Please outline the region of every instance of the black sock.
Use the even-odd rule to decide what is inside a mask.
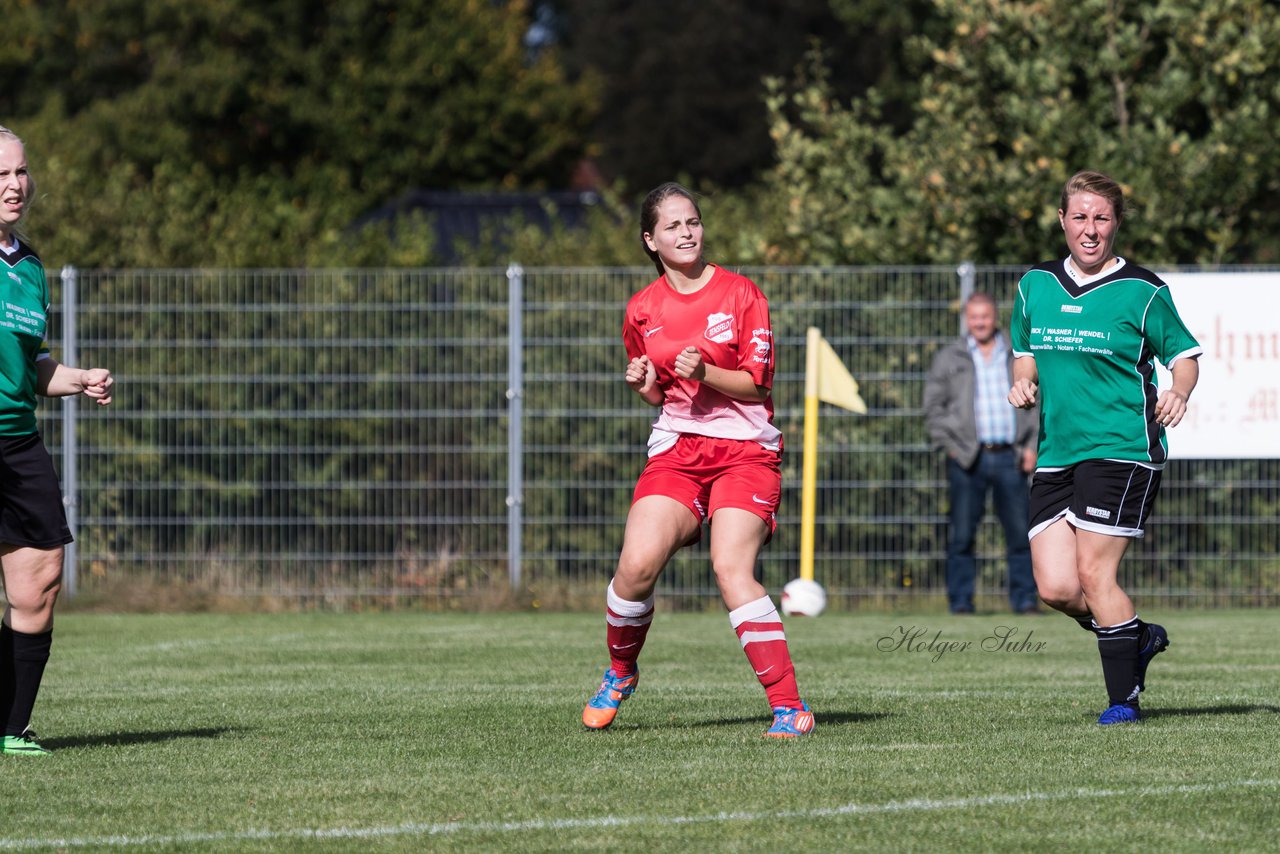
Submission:
[[[1138,703],[1137,670],[1140,632],[1139,621],[1135,618],[1115,626],[1097,628],[1099,651],[1110,705],[1129,704],[1136,707]]]
[[[3,648],[8,647],[9,654],[5,656],[9,663],[4,673],[8,685],[0,686],[0,702],[8,699],[7,717],[4,731],[4,735],[21,735],[28,726],[45,667],[50,655],[52,630],[34,634],[19,632],[5,625],[6,641],[0,644],[0,656],[4,652]],[[0,712],[5,711],[5,706],[0,704]]]
[[[0,723],[7,722],[13,702],[14,692],[13,633],[8,624],[0,623]]]
[[[1078,624],[1081,628],[1093,634],[1097,634],[1097,627],[1093,620],[1092,613],[1087,613],[1083,615],[1070,615]]]

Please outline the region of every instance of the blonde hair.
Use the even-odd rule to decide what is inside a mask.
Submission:
[[[1122,188],[1115,180],[1102,173],[1091,171],[1081,171],[1072,176],[1064,186],[1061,197],[1060,210],[1066,211],[1071,197],[1080,193],[1090,193],[1105,198],[1111,203],[1115,219],[1117,223],[1123,220],[1125,204]]]

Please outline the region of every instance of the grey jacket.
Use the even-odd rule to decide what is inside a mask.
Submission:
[[[927,428],[933,445],[945,451],[966,469],[973,465],[979,452],[975,412],[976,374],[966,338],[962,337],[947,343],[936,354],[927,377],[923,403]],[[1038,441],[1039,405],[1031,410],[1016,410],[1016,437],[1014,443],[1019,452],[1036,447]],[[1013,356],[1011,350],[1006,349],[1009,380],[1011,386]]]

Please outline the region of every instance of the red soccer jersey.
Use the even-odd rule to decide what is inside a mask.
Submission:
[[[771,395],[762,404],[736,400],[700,382],[678,378],[674,372],[674,358],[688,346],[696,346],[706,363],[729,370],[749,372],[757,385],[771,386],[774,369],[774,350],[767,301],[757,286],[746,278],[716,266],[712,279],[694,294],[682,294],[671,287],[664,275],[634,295],[628,303],[623,328],[623,339],[629,358],[647,355],[654,364],[664,399],[649,440],[649,457],[668,449],[681,433],[755,441],[771,451],[780,449],[781,432],[772,424],[773,408]]]

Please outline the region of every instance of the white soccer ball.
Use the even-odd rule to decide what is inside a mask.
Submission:
[[[784,615],[817,617],[825,610],[827,599],[823,586],[814,581],[803,579],[795,579],[785,584],[781,597],[781,607]]]

